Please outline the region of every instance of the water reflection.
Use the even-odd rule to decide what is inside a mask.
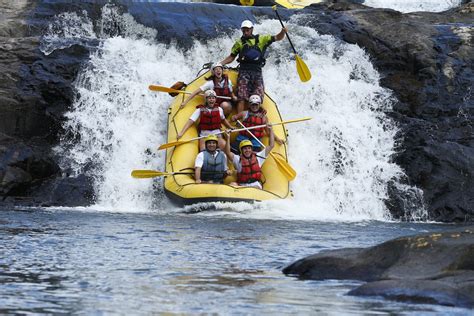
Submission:
[[[445,228],[437,225],[375,222],[365,223],[331,223],[300,221],[251,220],[197,215],[121,214],[68,211],[4,212],[0,232],[0,247],[3,255],[0,259],[0,297],[2,314],[40,313],[125,314],[179,313],[188,314],[198,313],[245,314],[268,313],[308,314],[317,312],[351,314],[378,313],[394,313],[415,314],[421,311],[452,312],[457,310],[444,307],[403,304],[373,299],[350,297],[345,294],[361,283],[350,281],[303,281],[283,275],[280,270],[292,261],[321,250],[353,246],[364,247],[395,237],[428,230],[434,232]]]

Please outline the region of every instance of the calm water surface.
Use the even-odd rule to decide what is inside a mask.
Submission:
[[[282,275],[281,269],[292,261],[325,249],[370,246],[395,237],[445,229],[444,225],[371,222],[355,223],[331,223],[325,222],[242,219],[215,215],[209,212],[197,214],[131,214],[68,210],[35,210],[19,211],[1,210],[0,234],[0,313],[22,313],[143,314],[166,312],[191,314],[202,313],[237,314],[313,314],[317,312],[328,314],[430,314],[434,313],[466,315],[467,310],[427,305],[405,304],[376,299],[351,297],[344,294],[361,283],[355,281],[303,281]]]

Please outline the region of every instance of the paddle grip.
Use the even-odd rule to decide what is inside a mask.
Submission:
[[[295,54],[296,56],[297,54],[296,50],[290,38],[288,33],[286,31],[286,36]],[[285,28],[285,25],[284,25],[280,16],[276,8],[275,11],[275,12],[283,28]]]

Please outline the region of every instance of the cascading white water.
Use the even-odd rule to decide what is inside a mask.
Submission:
[[[411,12],[422,11],[435,12],[439,12],[443,11],[459,6],[462,2],[462,0],[365,0],[363,4],[369,6],[379,8],[388,8],[396,10],[404,13]]]
[[[378,84],[379,77],[363,50],[356,46],[343,43],[330,36],[320,36],[314,30],[297,25],[297,20],[289,24],[293,43],[313,74],[313,79],[307,83],[300,83],[288,43],[284,41],[272,44],[264,75],[267,92],[275,99],[285,120],[310,115],[314,119],[308,123],[288,125],[290,137],[290,162],[298,172],[298,178],[291,184],[296,199],[262,203],[251,205],[244,203],[230,205],[215,204],[220,208],[230,208],[241,216],[336,220],[385,220],[390,218],[384,202],[386,198],[389,181],[402,188],[399,182],[404,172],[389,159],[394,153],[396,127],[384,114],[391,109],[392,99],[391,93]],[[56,151],[65,158],[63,167],[69,167],[77,173],[85,172],[94,177],[98,204],[93,207],[125,211],[163,209],[171,208],[163,196],[159,180],[136,180],[129,176],[132,169],[164,169],[164,153],[156,150],[157,145],[166,142],[167,109],[172,99],[166,94],[149,92],[146,87],[151,83],[169,85],[179,80],[190,81],[205,62],[222,60],[228,54],[235,38],[241,35],[237,32],[203,43],[196,41],[192,47],[184,51],[173,45],[158,44],[153,41],[154,31],[139,25],[128,15],[124,15],[127,37],[106,38],[101,33],[102,42],[76,80],[78,95],[70,112],[65,127],[75,138],[65,137]],[[262,20],[255,28],[258,33],[276,33],[281,28],[276,20]],[[415,209],[422,211],[420,192],[415,188],[404,186],[408,203],[413,204]],[[109,14],[113,7],[109,5],[104,8],[103,24],[111,17],[117,20],[117,14]],[[68,32],[77,35],[80,31]]]

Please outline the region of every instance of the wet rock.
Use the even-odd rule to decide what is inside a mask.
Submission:
[[[319,280],[332,279],[346,279],[366,281],[367,283],[349,292],[350,295],[373,296],[382,296],[393,300],[437,304],[473,308],[474,304],[474,226],[467,226],[439,233],[428,234],[394,239],[370,248],[360,248],[325,251],[296,261],[283,269],[283,273],[303,279]]]
[[[88,56],[88,50],[83,47],[73,46],[45,56],[39,49],[40,38],[48,23],[48,19],[35,19],[30,16],[31,9],[35,8],[30,1],[10,1],[0,0],[0,7],[2,11],[2,20],[0,24],[0,199],[5,203],[14,201],[29,204],[33,203],[32,194],[35,188],[60,175],[60,170],[51,148],[57,143],[61,130],[63,115],[70,105],[74,96],[72,84],[83,60]]]
[[[33,191],[31,197],[35,204],[43,206],[66,206],[70,207],[83,206],[88,206],[93,204],[95,200],[94,190],[92,180],[84,175],[80,175],[76,177],[64,177],[51,179],[45,183],[38,189]]]
[[[58,174],[59,168],[55,162],[48,155],[44,153],[44,149],[25,144],[12,137],[0,137],[0,195],[4,198],[11,195],[20,196],[25,196],[32,185],[37,184],[54,175]]]

